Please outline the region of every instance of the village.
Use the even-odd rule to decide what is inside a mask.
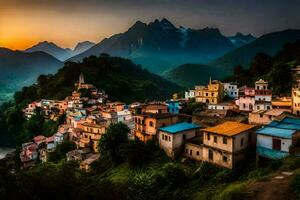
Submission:
[[[272,159],[281,159],[291,154],[297,155],[300,142],[300,65],[293,70],[295,84],[291,91],[291,96],[274,96],[267,80],[260,79],[255,81],[254,87],[242,86],[238,88],[238,83],[223,83],[219,81],[210,79],[207,86],[195,86],[195,88],[185,92],[184,98],[178,98],[178,94],[174,94],[172,99],[161,102],[137,102],[127,105],[121,102],[109,101],[109,95],[91,84],[85,83],[84,74],[80,74],[79,81],[75,83],[75,89],[71,95],[60,101],[44,99],[30,103],[23,111],[25,117],[29,119],[39,110],[45,119],[56,121],[62,115],[66,116],[65,122],[59,125],[57,132],[48,138],[42,135],[35,136],[32,140],[22,144],[21,151],[19,155],[23,169],[32,167],[39,162],[47,162],[49,153],[53,152],[62,142],[67,140],[73,142],[76,148],[66,154],[66,161],[78,161],[82,170],[89,171],[92,163],[101,157],[98,147],[99,141],[106,131],[110,124],[121,122],[127,125],[130,130],[127,137],[132,140],[139,140],[146,143],[152,139],[172,159],[182,158],[202,162],[207,162],[231,169],[244,160],[248,149],[254,149],[257,158]],[[193,101],[203,105],[203,109],[195,110],[191,116],[180,112],[183,105]],[[86,96],[81,95],[82,88],[91,93]]]

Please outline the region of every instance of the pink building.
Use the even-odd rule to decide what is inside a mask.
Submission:
[[[238,109],[242,111],[246,111],[248,112],[253,111],[255,103],[255,89],[244,86],[245,87],[243,87],[239,89],[240,95],[239,93],[239,98],[240,99],[236,100],[236,105],[240,108]]]

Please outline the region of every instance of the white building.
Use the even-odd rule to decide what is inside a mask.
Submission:
[[[237,83],[236,83],[230,82],[232,83],[223,83],[224,87],[224,95],[234,99],[237,99],[239,95],[239,91]]]
[[[268,83],[268,82],[261,79],[260,80],[255,82],[255,102],[254,111],[264,110],[268,110],[272,108],[272,90],[269,88]]]
[[[185,99],[188,99],[186,100],[193,98],[195,98],[195,91],[193,88],[192,90],[186,91],[185,94]]]
[[[161,128],[159,130],[159,135],[158,133],[159,140],[159,144],[160,148],[162,148],[168,156],[172,158],[176,158],[182,149],[184,145],[185,141],[195,137],[197,134],[197,132],[200,128],[200,126],[191,123],[183,122],[184,123],[179,123]]]
[[[209,104],[208,106],[208,110],[232,110],[236,108],[237,106],[235,104],[231,103],[220,103],[218,104]]]

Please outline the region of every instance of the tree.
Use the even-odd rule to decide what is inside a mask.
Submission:
[[[55,151],[50,153],[49,156],[49,160],[53,162],[55,162],[59,161],[64,158],[66,157],[66,153],[70,151],[75,149],[76,147],[74,143],[70,141],[63,141],[61,144],[57,145]]]
[[[128,134],[130,130],[129,129],[126,125],[120,122],[119,123],[111,124],[106,131],[106,132],[101,138],[99,142],[99,147],[101,156],[105,156],[112,160],[113,164],[118,164],[122,162],[123,161],[122,156],[122,154],[126,144],[128,143]]]

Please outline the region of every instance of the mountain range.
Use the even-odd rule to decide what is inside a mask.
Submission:
[[[251,62],[257,53],[263,53],[267,54],[271,56],[275,55],[278,51],[282,49],[284,45],[288,43],[292,43],[300,40],[300,30],[294,30],[290,29],[292,30],[287,30],[266,34],[258,38],[254,41],[241,47],[237,48],[221,57],[214,60],[206,64],[189,64],[181,65],[175,68],[164,73],[164,77],[186,87],[190,87],[196,84],[204,84],[208,82],[209,77],[222,80],[233,72],[234,67],[241,64],[244,68],[248,68]]]
[[[49,54],[61,61],[64,61],[71,57],[81,53],[92,47],[95,44],[89,41],[86,41],[78,43],[75,47],[74,50],[68,48],[64,48],[60,47],[52,42],[44,41],[43,41],[23,51],[26,52],[36,52],[41,51]]]
[[[5,48],[0,48],[0,67],[1,71],[0,76],[0,103],[10,98],[16,90],[20,89],[24,86],[34,83],[38,75],[43,74],[53,73],[61,67],[63,63],[49,54],[42,52],[38,52],[28,53],[20,51],[13,51],[9,49]]]
[[[236,45],[230,40],[240,41],[239,46],[243,43],[252,42],[254,37],[248,38],[247,36],[243,36],[248,39],[242,40],[243,35],[239,34],[233,37],[229,38],[223,35],[218,29],[214,28],[194,29],[174,26],[171,22],[166,19],[156,20],[148,24],[138,21],[124,33],[117,34],[103,40],[102,41],[86,51],[67,60],[70,61],[79,61],[88,56],[93,55],[98,55],[102,53],[107,53],[114,56],[119,56],[128,58],[152,72],[159,74],[171,68],[188,62],[197,63],[206,63],[215,59],[236,48]]]

